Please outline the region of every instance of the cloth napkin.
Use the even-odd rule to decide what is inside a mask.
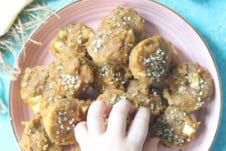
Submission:
[[[1,3],[0,8],[0,36],[1,36],[8,32],[10,28],[14,22],[19,13],[23,10],[24,6],[25,7],[33,1],[31,0],[5,0],[5,1]]]

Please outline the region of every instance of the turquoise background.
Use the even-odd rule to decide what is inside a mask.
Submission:
[[[210,48],[215,58],[220,75],[222,83],[223,95],[223,101],[224,103],[226,96],[226,70],[225,66],[226,60],[226,0],[156,0],[159,2],[167,6],[172,9],[179,14],[189,22],[203,37],[207,44]],[[9,112],[4,115],[0,115],[0,150],[5,151],[15,151],[19,150],[17,143],[12,130],[10,121]],[[215,141],[212,147],[211,151],[226,151],[226,104],[223,103],[222,112],[222,118],[220,127]],[[8,107],[9,80],[4,79],[0,79],[0,97]],[[46,0],[46,2],[52,9],[57,10],[68,4],[74,0]],[[12,56],[8,55],[7,58],[8,61],[13,62]]]

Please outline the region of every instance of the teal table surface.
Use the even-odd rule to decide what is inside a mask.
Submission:
[[[158,2],[163,4],[170,8],[176,12],[184,18],[202,35],[207,44],[211,50],[215,58],[220,75],[223,92],[223,102],[226,101],[226,70],[225,66],[226,60],[226,0],[157,0]],[[20,150],[17,143],[14,135],[12,129],[10,121],[9,113],[4,114],[0,116],[0,151],[15,151]],[[220,126],[214,143],[211,150],[214,151],[226,151],[226,104],[223,103],[222,110],[222,117]],[[8,95],[9,93],[9,87],[10,81],[6,79],[0,78],[0,97],[7,106],[9,105]],[[72,0],[46,0],[47,5],[53,9],[57,10],[68,4],[72,2]],[[13,63],[12,58],[10,55],[7,59]]]

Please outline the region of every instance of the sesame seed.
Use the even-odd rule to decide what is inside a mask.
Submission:
[[[60,126],[60,129],[64,129],[64,125],[62,123]]]
[[[64,68],[61,66],[57,66],[57,70],[62,70]]]
[[[82,39],[80,38],[78,38],[77,41],[78,44],[82,44]]]
[[[63,115],[63,114],[60,110],[58,113],[59,116]]]
[[[72,125],[74,123],[75,119],[73,117],[70,121],[69,119],[69,125]]]
[[[124,101],[128,99],[127,98],[126,96],[119,96],[115,95],[111,97],[113,98],[110,99],[110,104],[113,105],[118,102],[120,101]]]
[[[131,16],[128,16],[127,19],[129,22],[131,20]]]
[[[141,57],[139,58],[141,63],[144,67],[146,72],[146,74],[148,77],[152,77],[156,79],[156,81],[159,81],[162,76],[164,75],[165,71],[166,61],[164,62],[161,61],[166,60],[167,60],[167,57],[165,52],[159,48],[155,51],[156,52],[152,54],[148,57],[139,56]]]
[[[186,91],[186,87],[182,86],[181,85],[178,89],[178,93],[182,93]]]
[[[48,146],[48,144],[44,145],[42,148],[43,150],[47,150]]]
[[[64,117],[63,120],[66,121],[67,121],[67,117]]]
[[[97,48],[93,48],[93,51],[96,52],[99,50]]]
[[[150,105],[150,109],[153,110],[154,110],[155,105],[152,103]]]

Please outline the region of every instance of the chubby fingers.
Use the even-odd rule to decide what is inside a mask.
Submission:
[[[126,133],[126,126],[128,114],[134,110],[134,108],[132,104],[128,101],[124,100],[121,100],[114,105],[112,110],[109,116],[108,125],[106,133],[109,135],[117,137],[125,137]]]
[[[140,107],[134,118],[134,119],[130,127],[127,135],[127,139],[131,142],[142,147],[146,138],[148,132],[150,117],[150,111],[149,109],[144,107]]]
[[[110,107],[107,106],[105,102],[101,101],[96,101],[92,103],[88,111],[87,120],[87,124],[88,130],[90,134],[99,135],[103,134],[105,131],[105,120],[104,122],[105,117],[108,113],[110,111]]]
[[[80,145],[84,144],[86,137],[87,139],[88,134],[87,123],[84,121],[83,121],[79,123],[75,126],[74,131],[75,137],[78,142]]]

